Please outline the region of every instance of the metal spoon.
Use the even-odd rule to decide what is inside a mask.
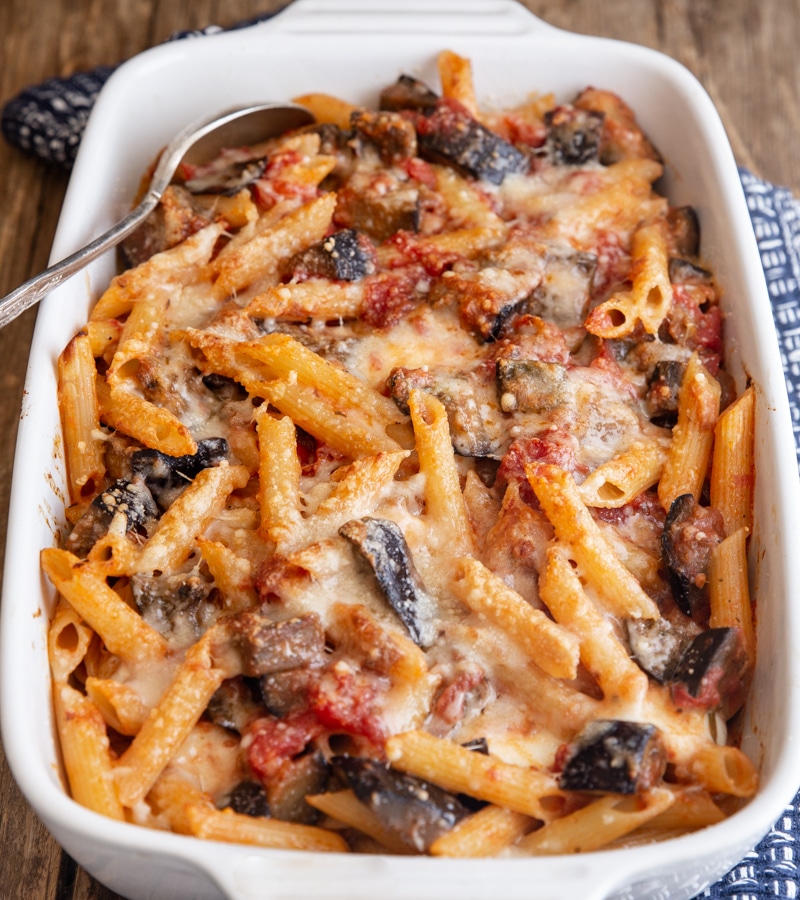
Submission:
[[[0,300],[0,329],[28,308],[41,300],[48,292],[133,232],[156,206],[182,161],[195,164],[208,161],[224,148],[246,146],[313,122],[315,117],[306,109],[292,104],[266,103],[235,108],[191,124],[181,131],[165,148],[155,169],[147,192],[139,204],[109,230],[80,249],[27,281]]]

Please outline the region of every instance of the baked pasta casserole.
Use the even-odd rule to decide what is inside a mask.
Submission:
[[[736,745],[737,724],[756,655],[746,553],[752,527],[754,391],[738,391],[724,367],[719,290],[701,255],[698,215],[691,207],[674,207],[654,189],[665,165],[622,98],[590,86],[568,101],[537,94],[518,107],[493,112],[478,105],[469,59],[444,51],[437,90],[407,74],[381,92],[377,111],[320,93],[295,98],[315,116],[314,124],[181,170],[150,220],[123,246],[124,265],[57,362],[70,505],[62,546],[42,551],[42,567],[58,594],[49,634],[55,716],[70,793],[78,802],[108,817],[201,838],[318,851],[478,856],[573,853],[679,834],[717,823],[757,790],[756,767]]]

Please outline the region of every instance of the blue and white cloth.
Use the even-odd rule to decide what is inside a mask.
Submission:
[[[764,181],[742,167],[740,174],[763,264],[782,356],[798,454],[800,460],[800,203],[789,190]],[[72,166],[88,116],[98,92],[113,71],[113,67],[101,67],[86,73],[80,73],[65,79],[53,78],[23,91],[4,106],[0,120],[3,135],[9,143],[46,161],[68,169]],[[764,839],[722,879],[697,896],[696,900],[782,900],[800,900],[800,792]],[[202,30],[176,33],[171,39],[201,36],[221,31],[216,25]],[[239,24],[243,27],[270,17],[264,16]]]

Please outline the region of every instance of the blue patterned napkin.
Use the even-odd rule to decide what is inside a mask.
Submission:
[[[740,168],[740,175],[762,259],[781,351],[799,459],[800,455],[800,203],[790,191],[764,181],[746,169]],[[23,91],[4,106],[0,122],[5,139],[22,150],[68,169],[72,166],[88,116],[98,92],[113,71],[113,67],[101,67],[86,73],[80,73],[65,79],[53,78]],[[762,900],[780,898],[800,899],[798,856],[800,852],[800,797],[800,792],[766,837],[726,876],[697,897],[718,900]],[[171,40],[220,32],[216,25],[199,31],[179,32]],[[244,27],[271,17],[267,15],[241,23],[237,27]]]

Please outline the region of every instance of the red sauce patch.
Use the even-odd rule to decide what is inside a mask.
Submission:
[[[580,470],[572,441],[568,435],[558,432],[550,432],[543,437],[524,437],[512,443],[502,461],[497,476],[501,484],[518,483],[521,499],[534,508],[538,508],[539,504],[525,474],[525,466],[533,461],[554,465],[573,473]]]
[[[250,731],[251,741],[248,751],[248,762],[256,775],[263,781],[267,781],[276,775],[283,763],[303,752],[310,741],[322,732],[322,727],[313,713],[301,712],[280,719],[271,716],[259,719],[254,723]]]
[[[344,732],[348,734],[365,737],[376,745],[382,744],[389,735],[376,707],[377,687],[375,679],[363,673],[348,670],[343,666],[329,668],[309,691],[310,704],[319,723],[331,732]]]
[[[380,273],[365,280],[365,306],[363,316],[364,321],[376,328],[388,327],[398,322],[419,303],[417,289],[422,273],[414,269]]]

